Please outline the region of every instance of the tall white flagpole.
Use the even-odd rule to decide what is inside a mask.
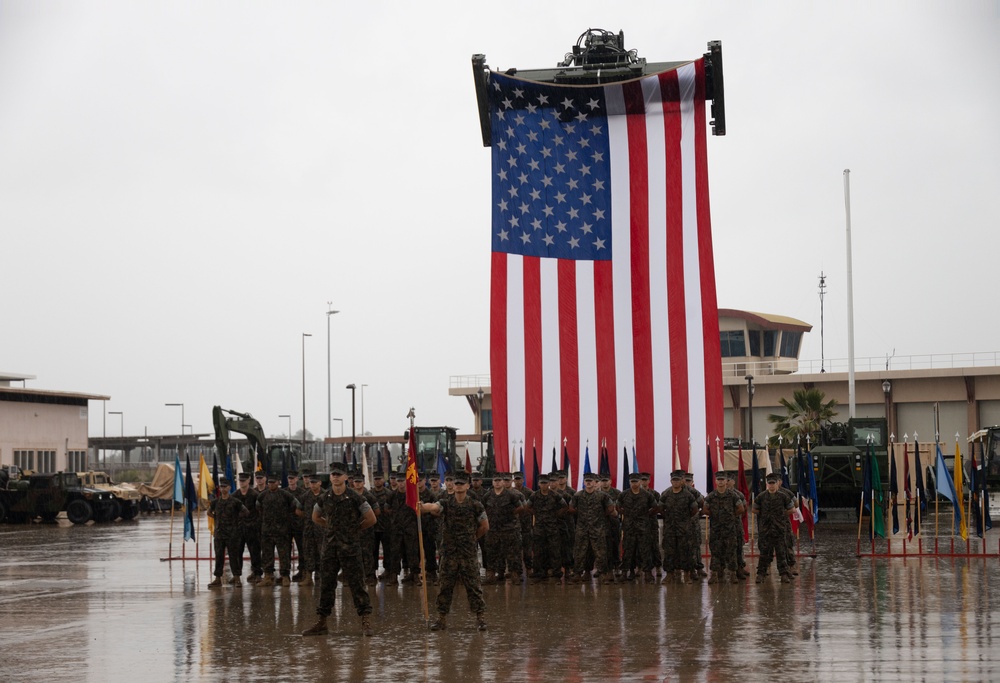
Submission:
[[[856,414],[855,370],[854,355],[854,323],[853,300],[853,277],[851,231],[850,186],[849,182],[850,170],[844,169],[844,185],[846,220],[847,277],[848,323],[848,379],[849,401],[849,417],[854,418]]]

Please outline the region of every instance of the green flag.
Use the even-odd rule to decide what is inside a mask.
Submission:
[[[869,452],[871,460],[871,471],[873,530],[875,535],[882,538],[886,537],[883,493],[878,462],[874,452],[874,448],[870,447]]]

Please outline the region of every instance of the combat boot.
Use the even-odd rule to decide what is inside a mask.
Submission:
[[[616,583],[615,578],[612,572],[605,572],[600,575],[600,583],[605,585],[612,584]]]
[[[265,588],[274,586],[274,582],[273,575],[267,574],[260,578],[256,584],[257,588]]]
[[[309,628],[302,632],[302,636],[316,636],[325,635],[329,632],[326,624],[327,618],[322,616],[317,618],[317,622]]]
[[[487,625],[485,620],[485,616],[483,612],[479,612],[476,617],[477,621],[477,629],[480,631],[487,631]]]
[[[758,573],[756,576],[755,581],[756,584],[762,584],[765,580],[765,575],[763,574]]]
[[[253,585],[257,584],[262,578],[258,575],[253,573],[247,577],[247,583]]]
[[[652,583],[656,580],[654,575],[651,570],[647,570],[643,572],[643,578],[646,583]]]
[[[235,588],[242,588],[242,580],[240,576],[235,576],[229,583]]]
[[[430,585],[437,586],[439,583],[438,575],[436,571],[431,571],[433,572],[428,572],[428,581]]]
[[[691,570],[689,573],[689,581],[692,583],[699,583],[702,578],[697,570]]]
[[[369,637],[373,636],[374,634],[373,628],[372,628],[369,615],[363,615],[361,618],[361,622],[362,632],[364,636]]]
[[[721,572],[713,571],[707,582],[710,585],[719,583],[721,578],[720,576]]]
[[[497,579],[495,571],[491,570],[486,570],[485,578],[482,580],[483,585],[491,585],[496,583]]]
[[[440,613],[437,619],[431,626],[430,629],[433,631],[441,631],[447,629],[446,615]]]
[[[237,585],[241,583],[241,578],[238,576],[232,576],[226,583],[230,585]]]
[[[708,575],[708,574],[703,567],[702,567],[697,570],[700,577],[705,579]]]
[[[366,584],[369,586],[373,586],[377,585],[378,581],[378,580],[374,574],[369,576],[368,576],[366,580]]]
[[[673,572],[669,572],[665,573],[661,583],[667,584],[668,583],[675,583],[675,576]]]
[[[287,576],[282,576],[280,580],[280,586],[283,587],[288,587],[291,585],[291,581],[289,577]]]
[[[734,584],[738,584],[742,581],[739,575],[738,570],[732,570],[730,573],[730,583]]]
[[[736,571],[737,577],[742,580],[749,578],[750,574],[743,567],[739,567]]]
[[[221,588],[223,584],[221,576],[216,576],[212,582],[208,584],[207,588]]]
[[[312,572],[306,572],[301,579],[299,583],[300,587],[308,587],[314,585],[313,576]]]
[[[401,581],[402,584],[413,583],[417,580],[418,574],[408,569]]]
[[[388,585],[394,586],[398,585],[398,575],[394,573],[383,573],[383,577],[381,580]]]
[[[787,573],[781,575],[781,583],[792,583],[792,578],[791,574]]]

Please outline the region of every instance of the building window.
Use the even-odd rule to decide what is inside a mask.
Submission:
[[[30,450],[13,450],[13,464],[23,470],[34,470],[34,451]]]
[[[722,357],[746,357],[746,347],[744,337],[744,333],[741,329],[737,331],[720,331],[720,344]]]
[[[755,357],[761,357],[761,341],[760,339],[761,331],[757,330],[748,330],[748,339],[750,351],[750,356]]]
[[[37,456],[38,468],[38,472],[51,473],[56,471],[55,458],[57,453],[53,450],[39,450]]]
[[[481,418],[480,433],[484,433],[492,431],[493,427],[492,422],[492,409],[483,409],[481,413]]]
[[[72,472],[82,472],[87,470],[87,450],[70,450],[67,454],[67,471]]]
[[[797,358],[801,339],[801,332],[794,332],[786,331],[782,334],[780,355],[783,357]]]
[[[773,330],[763,331],[763,357],[774,357],[775,355],[777,332]]]

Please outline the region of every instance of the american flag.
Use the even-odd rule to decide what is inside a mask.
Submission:
[[[492,141],[491,369],[494,431],[498,444],[513,441],[564,442],[579,473],[585,443],[635,443],[639,469],[666,483],[671,466],[673,442],[699,445],[723,436],[722,378],[707,181],[704,63],[699,59],[672,70],[635,80],[603,86],[565,86],[537,83],[493,71],[489,84]],[[690,447],[681,451],[681,467],[692,470],[702,484],[706,465],[701,458],[690,459]],[[611,476],[621,482],[621,466]]]

